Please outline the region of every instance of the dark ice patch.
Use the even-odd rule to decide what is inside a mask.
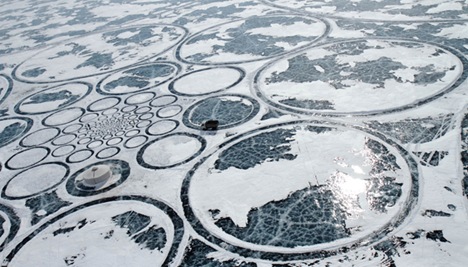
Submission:
[[[149,225],[152,219],[148,216],[138,213],[134,211],[126,211],[128,212],[114,216],[112,219],[116,225],[120,226],[122,228],[126,228],[127,230],[127,235],[131,236],[140,231]]]
[[[231,167],[242,169],[248,169],[267,161],[293,160],[298,156],[290,153],[291,149],[290,142],[294,139],[295,131],[293,130],[278,129],[273,131],[262,133],[239,142],[224,151],[219,155],[219,159],[214,164],[215,168],[219,170],[225,170]]]
[[[252,209],[248,215],[248,224],[244,227],[239,227],[229,218],[221,218],[216,221],[215,224],[229,234],[244,241],[256,244],[273,246],[288,247],[292,248],[300,246],[307,246],[325,243],[349,236],[350,232],[345,223],[346,217],[346,213],[345,208],[340,205],[340,201],[336,199],[332,191],[322,186],[311,186],[311,187],[291,193],[288,198],[283,200],[270,202],[260,207]]]
[[[429,210],[425,210],[422,215],[428,217],[451,217],[452,215],[452,214],[441,211],[431,210],[433,209],[427,209]]]
[[[45,71],[46,73],[46,69],[41,67],[35,67],[37,68],[29,69],[21,73],[21,75],[25,77],[34,78],[38,77],[44,73]]]
[[[196,239],[193,239],[187,247],[184,253],[184,257],[180,266],[183,267],[191,267],[195,266],[212,267],[230,267],[234,266],[241,267],[256,267],[257,265],[253,263],[249,263],[232,260],[219,261],[215,259],[209,257],[208,254],[217,251],[207,245]]]
[[[31,223],[33,225],[37,223],[45,217],[59,210],[64,207],[66,207],[72,204],[71,202],[65,201],[58,197],[56,191],[51,191],[53,192],[43,194],[26,200],[25,205],[27,207],[31,210],[32,214]],[[36,214],[40,211],[45,211],[45,214],[41,215]]]

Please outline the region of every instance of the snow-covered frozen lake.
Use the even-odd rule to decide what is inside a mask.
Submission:
[[[0,10],[0,267],[44,266],[231,266],[254,267],[342,266],[465,266],[468,261],[468,42],[468,2],[464,0],[156,0],[2,0]],[[217,129],[204,129],[204,122],[217,120]]]

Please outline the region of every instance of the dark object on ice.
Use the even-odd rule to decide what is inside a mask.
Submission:
[[[204,122],[202,126],[203,126],[203,130],[213,130],[213,131],[218,129],[219,123],[219,121],[217,120],[208,120]]]

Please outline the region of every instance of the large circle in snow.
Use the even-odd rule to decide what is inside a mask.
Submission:
[[[179,70],[180,66],[170,62],[160,62],[156,63],[151,63],[140,65],[111,74],[98,83],[97,87],[97,91],[102,94],[109,95],[122,95],[147,90],[162,84],[175,76]]]
[[[71,83],[67,83],[40,91],[29,96],[20,101],[15,107],[15,111],[19,114],[27,115],[30,114],[42,114],[58,110],[69,106],[79,101],[88,95],[91,91],[93,86],[91,84],[83,82],[75,82]]]
[[[245,76],[245,71],[239,68],[230,66],[226,67],[214,67],[197,70],[183,75],[179,77],[169,84],[169,89],[172,93],[187,96],[201,96],[219,92],[231,88],[240,83]]]
[[[17,66],[14,70],[13,75],[15,79],[26,82],[41,83],[63,81],[97,75],[110,72],[142,61],[156,56],[166,51],[181,41],[187,33],[187,30],[178,26],[168,25],[144,25],[142,26],[135,26],[104,32],[97,33],[74,39],[69,40],[51,48],[38,53]]]
[[[419,42],[392,40],[370,39],[335,43],[312,48],[265,65],[257,74],[254,82],[254,86],[259,95],[267,102],[276,107],[300,113],[316,113],[334,115],[346,115],[351,114],[362,115],[398,111],[417,106],[432,100],[457,87],[464,79],[461,75],[465,66],[463,62],[456,56],[457,52],[449,48],[443,48]]]
[[[31,197],[47,191],[58,186],[61,182],[65,180],[69,173],[69,168],[66,164],[59,162],[48,162],[46,163],[40,164],[25,170],[17,174],[10,180],[8,182],[2,190],[2,197],[8,199],[22,199]]]
[[[370,134],[341,125],[323,124],[319,122],[299,121],[265,127],[239,136],[221,145],[197,163],[187,175],[182,187],[182,199],[186,216],[196,232],[211,242],[218,244],[229,243],[227,248],[246,257],[273,259],[277,256],[285,260],[296,260],[320,257],[327,254],[337,254],[341,248],[353,245],[359,246],[379,240],[404,221],[414,205],[418,196],[418,174],[416,164],[409,154],[395,144],[390,144]]]
[[[72,108],[63,109],[53,113],[42,120],[42,124],[46,126],[58,126],[67,124],[79,118],[84,114],[85,114],[85,110],[83,108],[77,107],[70,107]]]
[[[34,146],[34,147],[23,150],[15,154],[8,159],[5,164],[5,167],[11,170],[16,170],[25,168],[30,167],[40,162],[46,158],[50,153],[50,149],[47,147],[38,146]]]
[[[215,26],[194,35],[185,41],[178,49],[176,54],[179,59],[187,63],[204,65],[251,62],[275,57],[302,48],[315,42],[326,34],[328,26],[324,22],[314,18],[295,15],[272,15],[270,16],[256,16],[245,19],[230,22]]]

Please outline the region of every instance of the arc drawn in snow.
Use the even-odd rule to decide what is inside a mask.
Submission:
[[[182,112],[183,108],[182,106],[178,105],[168,105],[170,106],[166,106],[159,109],[156,114],[158,118],[163,119],[171,118],[177,115]]]
[[[54,139],[61,133],[60,129],[55,127],[48,127],[46,128],[42,128],[27,135],[23,138],[21,139],[20,144],[21,146],[26,147],[31,147],[41,145],[46,143]]]
[[[156,97],[156,93],[152,92],[144,92],[142,93],[138,93],[131,95],[130,96],[126,98],[124,103],[128,105],[137,105],[145,103],[152,100]]]
[[[75,151],[76,147],[75,145],[64,145],[58,147],[52,151],[51,155],[54,157],[60,158],[68,155]]]
[[[9,77],[3,74],[0,74],[0,104],[2,104],[10,94],[13,87],[13,80]]]
[[[149,135],[153,136],[157,136],[167,134],[173,131],[179,126],[179,122],[175,120],[167,119],[169,120],[161,120],[156,122],[149,125],[145,132]]]
[[[111,97],[107,97],[99,99],[95,101],[88,105],[87,110],[87,111],[92,112],[99,112],[113,108],[118,105],[121,101],[121,97],[109,96]]]
[[[60,110],[49,115],[41,121],[44,126],[59,126],[67,124],[74,121],[78,119],[85,114],[86,111],[82,108],[76,107],[71,107],[73,108],[68,108]]]
[[[96,153],[96,158],[99,159],[107,159],[111,158],[115,156],[121,151],[120,147],[113,146],[109,146],[102,149]]]
[[[141,146],[147,142],[149,138],[145,135],[136,135],[131,137],[125,141],[124,146],[125,148],[130,149],[136,148]]]
[[[80,163],[85,161],[89,159],[94,155],[94,151],[86,148],[78,150],[72,152],[71,154],[67,156],[66,161],[67,163],[71,164],[76,163]]]
[[[32,166],[40,162],[46,158],[50,153],[50,148],[43,146],[34,146],[36,147],[29,148],[21,151],[13,155],[5,162],[5,166],[7,169],[14,170],[24,169]]]
[[[150,106],[155,107],[162,107],[175,103],[178,99],[178,97],[174,95],[162,95],[157,97],[152,101],[150,102]]]
[[[174,210],[162,202],[157,200],[140,196],[126,196],[110,197],[96,200],[82,204],[57,215],[45,223],[39,226],[36,230],[25,237],[16,246],[5,258],[4,265],[9,267],[22,266],[31,260],[31,251],[35,251],[35,266],[46,266],[63,264],[64,260],[77,263],[82,262],[94,265],[103,261],[112,262],[114,266],[127,266],[132,264],[143,265],[148,262],[163,266],[169,265],[175,258],[184,233],[183,222]],[[94,240],[90,244],[89,240]]]
[[[14,239],[20,227],[20,219],[17,215],[13,208],[2,204],[0,204],[0,251],[3,251],[6,246]]]

